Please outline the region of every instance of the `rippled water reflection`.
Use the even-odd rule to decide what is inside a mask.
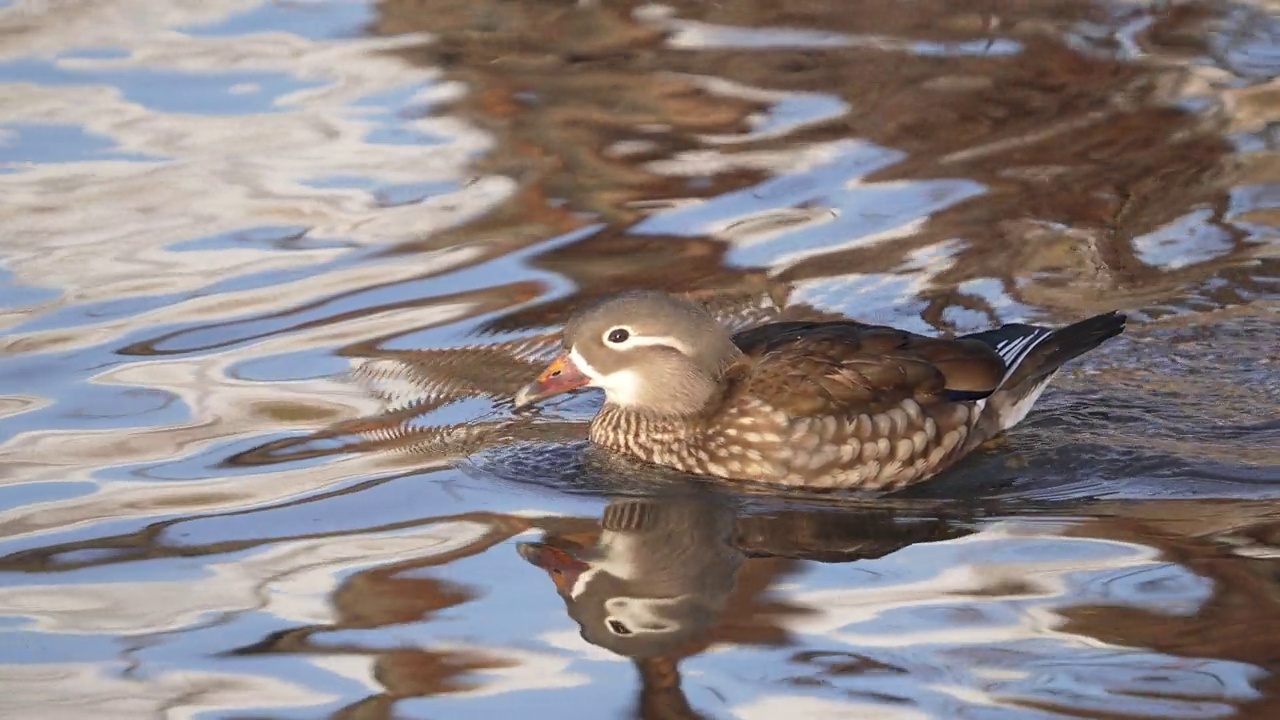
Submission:
[[[1279,710],[1280,375],[1276,365],[1280,292],[1280,10],[1273,2],[701,3],[175,0],[0,3],[0,680],[0,717],[498,717],[1273,718]],[[734,326],[772,317],[840,314],[935,333],[965,332],[1020,318],[1054,322],[1115,307],[1131,312],[1130,330],[1061,377],[1026,424],[944,477],[894,498],[776,496],[674,478],[583,447],[583,424],[599,400],[577,396],[517,421],[508,400],[555,344],[558,324],[580,302],[632,286],[692,292]]]

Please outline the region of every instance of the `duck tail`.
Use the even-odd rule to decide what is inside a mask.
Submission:
[[[984,401],[985,409],[984,415],[991,416],[994,422],[993,433],[1008,429],[1023,419],[1052,379],[1064,364],[1097,347],[1107,340],[1124,332],[1127,316],[1117,311],[1111,311],[1056,329],[1024,324],[1009,324],[994,330],[969,335],[964,337],[981,341],[992,347],[1005,361],[1006,371],[996,390]]]

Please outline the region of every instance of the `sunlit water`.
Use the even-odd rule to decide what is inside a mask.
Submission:
[[[0,3],[0,711],[3,718],[998,718],[1274,718],[1280,709],[1280,7],[1272,2],[1102,3],[778,2],[705,3],[167,0],[20,0]],[[582,301],[634,286],[694,292],[734,326],[782,314],[840,314],[932,333],[968,332],[1013,319],[1058,322],[1116,307],[1131,313],[1129,332],[1064,372],[1026,423],[946,476],[894,498],[777,496],[672,477],[583,448],[583,424],[600,400],[586,394],[516,419],[508,400],[554,346],[557,326]]]

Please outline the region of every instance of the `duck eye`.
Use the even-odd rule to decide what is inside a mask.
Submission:
[[[624,636],[632,634],[632,631],[623,623],[615,619],[608,619],[607,624],[610,630],[617,635]]]
[[[628,330],[621,328],[617,328],[610,331],[607,337],[607,340],[612,343],[622,343],[628,340],[630,336]]]

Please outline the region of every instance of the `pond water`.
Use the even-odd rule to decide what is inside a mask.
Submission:
[[[1276,718],[1280,711],[1280,9],[1276,2],[852,1],[639,2],[498,0],[8,0],[0,13],[0,718],[974,718]],[[632,287],[692,292],[736,326],[778,316],[845,316],[945,335],[1012,321],[1059,323],[1117,307],[1130,314],[1129,331],[1064,371],[1025,423],[938,479],[893,496],[774,494],[624,467],[581,442],[599,397],[586,393],[517,417],[509,400],[555,346],[558,326],[580,303]],[[594,580],[576,595],[559,592],[590,571]]]

